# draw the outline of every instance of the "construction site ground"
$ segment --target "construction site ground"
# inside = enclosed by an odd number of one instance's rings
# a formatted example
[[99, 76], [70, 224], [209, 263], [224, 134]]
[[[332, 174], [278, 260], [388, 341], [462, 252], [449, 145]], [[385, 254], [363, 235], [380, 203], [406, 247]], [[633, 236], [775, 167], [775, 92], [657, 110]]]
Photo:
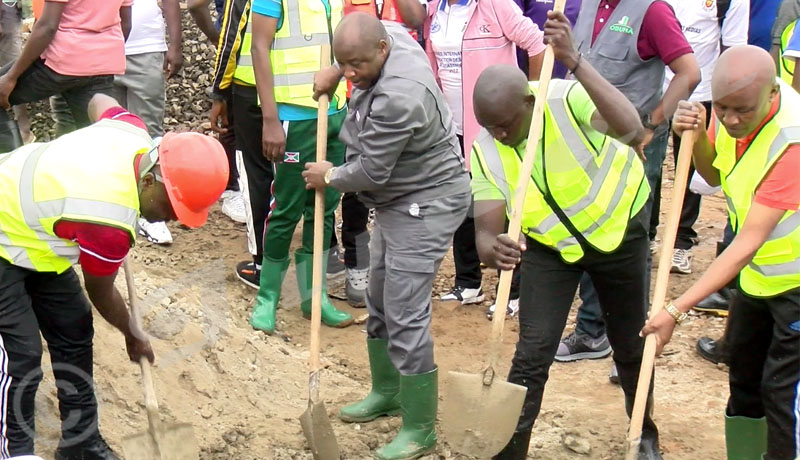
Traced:
[[[297, 417], [306, 409], [307, 399], [309, 322], [301, 317], [293, 266], [286, 278], [278, 316], [278, 333], [271, 336], [252, 330], [247, 321], [256, 291], [242, 284], [234, 274], [235, 263], [248, 258], [244, 225], [234, 223], [215, 207], [206, 226], [195, 231], [170, 223], [175, 241], [170, 247], [156, 246], [140, 238], [132, 256], [137, 288], [157, 358], [154, 372], [161, 410], [167, 420], [193, 423], [205, 460], [268, 460], [311, 459]], [[703, 361], [693, 350], [698, 336], [721, 336], [725, 320], [693, 314], [688, 322], [678, 330], [665, 355], [658, 359], [655, 383], [655, 418], [661, 430], [661, 444], [667, 460], [724, 459], [723, 411], [728, 393], [726, 368]], [[553, 364], [531, 443], [529, 458], [553, 460], [578, 458], [619, 459], [623, 456], [627, 423], [621, 390], [607, 380], [612, 359]], [[370, 459], [374, 450], [391, 439], [401, 423], [398, 417], [359, 424], [345, 424], [334, 416], [340, 407], [363, 396], [371, 387], [363, 323], [343, 329], [322, 328], [323, 353], [322, 396], [329, 411], [344, 459]], [[95, 314], [95, 374], [101, 430], [111, 445], [119, 448], [122, 438], [146, 429], [146, 417], [141, 396], [139, 368], [127, 360], [122, 336]], [[463, 306], [433, 301], [433, 332], [442, 389], [449, 371], [479, 372], [486, 361], [490, 325], [485, 312], [493, 300], [497, 275], [486, 269], [483, 286], [488, 298], [481, 305]], [[694, 249], [693, 274], [670, 276], [669, 298], [675, 298], [700, 276], [713, 258], [715, 245], [725, 222], [723, 198], [716, 196], [704, 198], [701, 216], [695, 226], [700, 242]], [[55, 386], [45, 357], [45, 378], [37, 397], [37, 452], [49, 460], [59, 439], [59, 427]], [[507, 323], [501, 373], [506, 376], [517, 338], [518, 324], [515, 318]], [[454, 273], [452, 255], [447, 255], [434, 284], [435, 299], [450, 288]], [[443, 437], [436, 451], [425, 459], [467, 459], [451, 450]], [[673, 164], [666, 163], [662, 209], [668, 209]], [[335, 304], [362, 319], [366, 312], [334, 299]], [[342, 296], [342, 280], [329, 283], [331, 294]], [[565, 333], [574, 328], [575, 303]], [[124, 277], [118, 276], [117, 284], [124, 294]], [[299, 243], [299, 225], [294, 244]]]

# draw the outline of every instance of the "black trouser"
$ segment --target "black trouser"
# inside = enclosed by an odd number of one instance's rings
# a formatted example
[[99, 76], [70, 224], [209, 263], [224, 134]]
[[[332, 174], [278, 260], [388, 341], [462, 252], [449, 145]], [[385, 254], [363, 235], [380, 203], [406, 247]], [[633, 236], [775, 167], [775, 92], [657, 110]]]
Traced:
[[768, 428], [768, 448], [765, 460], [791, 460], [800, 455], [800, 363], [800, 288], [773, 298], [753, 298], [739, 290], [731, 305], [725, 338], [729, 353], [729, 375], [730, 395], [727, 408], [728, 415], [756, 418], [766, 417]]
[[[367, 229], [369, 217], [369, 209], [360, 201], [355, 193], [345, 193], [342, 197], [341, 211], [342, 215], [342, 243], [344, 247], [344, 263], [347, 268], [360, 270], [368, 268], [370, 264], [369, 247], [370, 235]], [[331, 234], [331, 247], [339, 246], [335, 230]]]
[[227, 106], [228, 127], [227, 132], [218, 135], [218, 140], [225, 150], [229, 165], [229, 176], [226, 190], [239, 191], [238, 176], [238, 171], [236, 157], [236, 149], [237, 151], [235, 128], [235, 115], [233, 109], [233, 95], [231, 90], [224, 92], [225, 102]]
[[[113, 76], [109, 75], [95, 76], [70, 76], [59, 74], [45, 65], [43, 60], [39, 58], [22, 73], [9, 97], [9, 102], [12, 106], [25, 103], [38, 101], [60, 93], [66, 101], [73, 116], [77, 129], [87, 126], [91, 123], [88, 114], [88, 103], [93, 96], [98, 93], [113, 95]], [[4, 110], [0, 110], [0, 125], [12, 117]], [[0, 75], [6, 74], [14, 63], [12, 62], [0, 69]]]
[[[471, 203], [466, 217], [453, 236], [453, 252], [455, 268], [455, 285], [470, 289], [480, 288], [482, 281], [482, 273], [476, 243], [474, 215], [474, 203]], [[463, 142], [463, 136], [457, 135], [463, 154], [466, 154]]]
[[274, 175], [272, 163], [267, 160], [263, 154], [262, 141], [262, 117], [261, 108], [258, 104], [257, 92], [255, 87], [233, 84], [233, 106], [231, 112], [233, 113], [236, 135], [237, 162], [244, 166], [239, 168], [239, 180], [242, 193], [245, 200], [246, 210], [249, 214], [247, 220], [248, 246], [256, 265], [260, 266], [262, 261], [265, 223], [270, 209], [272, 194], [271, 188]]
[[[682, 205], [675, 245], [675, 249], [691, 249], [695, 244], [697, 237], [697, 232], [692, 228], [699, 215], [700, 211], [701, 195], [695, 193], [690, 190], [690, 186], [691, 178], [695, 170], [691, 163], [684, 194], [684, 200]], [[650, 219], [651, 239], [655, 239], [655, 232], [660, 220], [660, 199], [654, 199]], [[674, 164], [677, 165], [678, 161], [678, 155], [681, 143], [681, 138], [673, 132], [672, 135]], [[706, 110], [706, 127], [708, 126], [712, 112], [710, 101], [702, 102]], [[661, 181], [657, 181], [654, 185], [654, 197], [661, 197]]]
[[92, 349], [93, 327], [91, 306], [83, 293], [78, 277], [72, 268], [61, 274], [36, 272], [14, 266], [0, 258], [0, 365], [0, 408], [5, 409], [0, 414], [0, 459], [34, 453], [34, 399], [42, 374], [41, 364], [42, 348], [40, 333], [47, 342], [56, 383], [62, 426], [62, 444], [80, 442], [97, 434], [97, 405], [93, 388], [93, 356]]
[[[506, 460], [521, 460], [526, 458], [531, 430], [540, 410], [544, 386], [562, 334], [580, 278], [585, 271], [594, 282], [608, 327], [608, 337], [614, 352], [613, 358], [617, 366], [626, 400], [626, 408], [630, 414], [638, 380], [644, 341], [638, 334], [645, 321], [646, 283], [645, 274], [649, 242], [645, 225], [647, 212], [640, 212], [629, 224], [625, 238], [618, 249], [608, 255], [586, 248], [584, 257], [574, 264], [565, 263], [558, 252], [528, 238], [527, 249], [522, 255], [519, 323], [520, 333], [508, 381], [527, 387], [525, 402], [515, 433], [510, 442], [496, 458]], [[646, 415], [643, 430], [643, 437], [657, 436], [657, 429], [650, 416]]]

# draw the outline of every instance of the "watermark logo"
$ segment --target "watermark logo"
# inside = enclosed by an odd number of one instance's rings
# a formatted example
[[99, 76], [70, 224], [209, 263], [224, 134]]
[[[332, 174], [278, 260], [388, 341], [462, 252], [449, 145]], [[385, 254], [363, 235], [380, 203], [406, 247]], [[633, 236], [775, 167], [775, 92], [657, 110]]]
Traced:
[[620, 21], [615, 24], [613, 24], [608, 28], [612, 31], [631, 35], [634, 33], [633, 28], [628, 25], [629, 21], [629, 16], [624, 16]]

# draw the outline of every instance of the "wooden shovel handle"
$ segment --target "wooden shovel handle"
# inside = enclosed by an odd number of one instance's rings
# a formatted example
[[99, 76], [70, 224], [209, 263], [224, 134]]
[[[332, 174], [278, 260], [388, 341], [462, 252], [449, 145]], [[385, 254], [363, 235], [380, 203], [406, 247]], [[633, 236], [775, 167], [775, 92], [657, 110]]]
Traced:
[[[146, 357], [141, 357], [139, 362], [142, 373], [142, 381], [145, 404], [146, 409], [151, 426], [157, 425], [161, 421], [158, 417], [158, 406], [157, 399], [152, 378], [151, 364]], [[123, 262], [123, 266], [128, 292], [131, 317], [131, 326], [135, 334], [142, 336], [146, 334], [141, 326], [141, 314], [138, 305], [133, 274], [129, 264], [129, 260], [127, 257]]]
[[[310, 349], [310, 358], [311, 378], [309, 387], [311, 401], [316, 401], [318, 397], [318, 372], [320, 368], [320, 339], [323, 274], [324, 230], [325, 188], [320, 188], [315, 190], [314, 225], [313, 230], [312, 283]], [[320, 96], [318, 102], [316, 148], [316, 162], [326, 161], [327, 149], [327, 143], [329, 96], [325, 94]], [[322, 68], [330, 64], [330, 46], [324, 44], [321, 51], [321, 58]]]
[[[527, 144], [522, 166], [513, 199], [510, 221], [507, 234], [513, 241], [517, 241], [519, 237], [526, 192], [533, 168], [535, 153], [541, 138], [545, 105], [554, 63], [554, 52], [551, 45], [547, 45], [542, 66]], [[513, 272], [512, 270], [503, 270], [500, 275], [490, 338], [490, 346], [489, 366], [485, 372], [485, 383], [490, 384], [501, 353], [503, 332]], [[554, 11], [563, 12], [566, 0], [555, 0]]]
[[[695, 140], [695, 131], [688, 130], [683, 133], [676, 166], [670, 206], [665, 223], [654, 292], [649, 314], [650, 319], [661, 311], [664, 305], [668, 288], [672, 254], [677, 234], [679, 220], [685, 193]], [[650, 385], [656, 350], [656, 336], [650, 333], [645, 339], [645, 343], [639, 377], [628, 435], [628, 450], [626, 454], [626, 459], [635, 459], [637, 455], [640, 441], [643, 421]]]

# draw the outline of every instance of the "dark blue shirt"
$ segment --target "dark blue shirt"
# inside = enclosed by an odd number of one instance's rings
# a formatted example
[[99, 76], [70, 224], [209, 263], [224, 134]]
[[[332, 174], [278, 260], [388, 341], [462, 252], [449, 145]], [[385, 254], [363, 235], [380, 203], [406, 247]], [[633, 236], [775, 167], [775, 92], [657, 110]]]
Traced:
[[[554, 0], [514, 0], [517, 5], [522, 9], [524, 15], [529, 18], [542, 30], [547, 19], [547, 12], [552, 10], [554, 6]], [[564, 12], [566, 16], [574, 27], [581, 5], [581, 0], [567, 0]], [[517, 50], [518, 66], [528, 75], [528, 56], [527, 51], [519, 49]], [[556, 60], [553, 72], [553, 78], [565, 78], [568, 69]]]

